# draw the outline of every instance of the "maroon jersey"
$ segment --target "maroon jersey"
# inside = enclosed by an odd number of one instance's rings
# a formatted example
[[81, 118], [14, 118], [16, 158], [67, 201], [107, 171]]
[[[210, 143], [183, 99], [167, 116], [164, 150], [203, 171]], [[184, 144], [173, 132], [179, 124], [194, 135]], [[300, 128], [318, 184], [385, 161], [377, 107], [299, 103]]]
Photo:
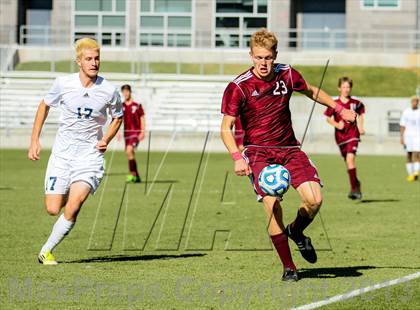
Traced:
[[141, 117], [144, 116], [144, 111], [141, 104], [137, 103], [133, 101], [129, 104], [124, 103], [123, 105], [124, 119], [123, 117], [124, 125], [124, 137], [128, 138], [129, 137], [135, 137], [139, 135], [141, 128]]
[[[357, 125], [356, 121], [352, 123], [344, 122], [344, 128], [341, 130], [335, 129], [335, 135], [336, 143], [339, 145], [345, 144], [352, 141], [359, 141], [360, 135]], [[343, 103], [338, 96], [335, 100], [336, 103], [341, 104], [344, 108], [354, 110], [358, 115], [365, 114], [365, 108], [362, 102], [354, 98], [350, 97], [347, 103]], [[328, 117], [334, 116], [334, 121], [338, 122], [342, 121], [342, 117], [331, 108], [327, 108], [324, 114]]]
[[291, 113], [289, 107], [289, 101], [293, 91], [304, 91], [307, 87], [306, 83], [302, 76], [295, 70], [288, 65], [282, 64], [275, 64], [273, 69], [274, 73], [274, 78], [270, 81], [265, 81], [256, 77], [252, 71], [253, 67], [237, 77], [233, 82], [229, 83], [223, 95], [221, 112], [225, 115], [240, 117], [243, 129], [245, 132], [244, 141], [244, 145], [270, 146], [295, 146], [300, 144], [295, 137], [292, 126]]

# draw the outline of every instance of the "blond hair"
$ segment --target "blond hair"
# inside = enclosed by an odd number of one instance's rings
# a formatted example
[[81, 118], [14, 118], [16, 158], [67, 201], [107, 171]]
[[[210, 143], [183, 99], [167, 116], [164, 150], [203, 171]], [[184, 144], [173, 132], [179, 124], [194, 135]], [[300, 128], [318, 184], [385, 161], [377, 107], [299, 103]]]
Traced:
[[413, 95], [412, 97], [411, 95], [411, 101], [419, 101], [419, 97], [417, 95]]
[[84, 49], [100, 50], [100, 47], [98, 43], [93, 39], [85, 37], [78, 40], [75, 43], [76, 58], [79, 59], [81, 56]]
[[278, 41], [276, 37], [273, 32], [269, 32], [266, 28], [262, 28], [254, 33], [251, 37], [250, 42], [250, 47], [251, 49], [256, 46], [265, 48], [269, 50], [271, 50], [275, 52], [277, 51], [277, 47]]

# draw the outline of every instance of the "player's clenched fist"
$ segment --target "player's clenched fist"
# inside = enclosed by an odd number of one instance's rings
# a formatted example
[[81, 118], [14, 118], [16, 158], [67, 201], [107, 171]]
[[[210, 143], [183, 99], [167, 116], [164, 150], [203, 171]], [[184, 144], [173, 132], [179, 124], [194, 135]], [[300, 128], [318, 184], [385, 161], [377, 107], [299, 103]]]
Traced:
[[107, 150], [107, 143], [105, 141], [102, 140], [98, 141], [98, 142], [96, 146], [97, 150], [103, 153]]
[[39, 141], [32, 141], [28, 151], [28, 158], [31, 160], [39, 160], [40, 158], [40, 151], [41, 147]]
[[342, 118], [346, 121], [353, 123], [354, 122], [356, 118], [356, 114], [355, 111], [346, 109], [343, 109], [343, 110], [340, 114]]
[[239, 159], [235, 161], [234, 169], [236, 174], [239, 176], [247, 176], [252, 173], [251, 169], [244, 159]]
[[345, 109], [342, 105], [338, 104], [337, 104], [335, 108], [335, 110], [341, 117], [344, 121], [351, 122], [351, 123], [355, 121], [356, 119], [356, 112], [352, 110], [348, 109]]

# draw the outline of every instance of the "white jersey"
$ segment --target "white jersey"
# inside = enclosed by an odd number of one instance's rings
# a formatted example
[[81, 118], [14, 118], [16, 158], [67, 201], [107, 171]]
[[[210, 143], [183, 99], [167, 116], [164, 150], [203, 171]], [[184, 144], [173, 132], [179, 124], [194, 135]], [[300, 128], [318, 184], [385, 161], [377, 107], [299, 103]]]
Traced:
[[119, 94], [115, 87], [103, 78], [98, 76], [94, 85], [88, 88], [83, 87], [79, 77], [79, 73], [73, 74], [56, 78], [52, 87], [48, 93], [44, 98], [44, 102], [51, 107], [59, 107], [61, 111], [60, 122], [53, 148], [53, 154], [65, 158], [70, 158], [81, 157], [91, 154], [97, 154], [96, 145], [103, 135], [102, 128], [107, 119], [107, 109], [112, 118], [118, 118], [123, 116], [122, 105]]
[[400, 126], [405, 127], [404, 135], [407, 136], [420, 136], [420, 109], [418, 108], [415, 110], [411, 109], [413, 108], [408, 108], [403, 111], [400, 122]]

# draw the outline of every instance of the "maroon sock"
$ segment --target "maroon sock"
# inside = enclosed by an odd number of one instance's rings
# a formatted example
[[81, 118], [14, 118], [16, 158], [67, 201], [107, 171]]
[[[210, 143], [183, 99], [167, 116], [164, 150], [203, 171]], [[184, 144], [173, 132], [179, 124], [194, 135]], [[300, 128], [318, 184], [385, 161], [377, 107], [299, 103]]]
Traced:
[[291, 236], [296, 235], [301, 235], [306, 227], [314, 220], [306, 216], [301, 215], [300, 211], [298, 210], [296, 218], [291, 224], [290, 226], [292, 231], [290, 232], [292, 233]]
[[270, 236], [273, 244], [275, 247], [282, 263], [285, 269], [286, 268], [290, 268], [296, 271], [296, 267], [292, 259], [291, 253], [288, 242], [288, 238], [286, 234], [285, 233], [281, 233], [281, 234]]
[[351, 186], [351, 190], [354, 191], [357, 189], [358, 185], [358, 181], [356, 172], [356, 168], [352, 168], [354, 169], [348, 169], [349, 178]]
[[130, 160], [129, 159], [128, 164], [130, 173], [135, 176], [138, 176], [138, 174], [136, 160], [134, 159]]

